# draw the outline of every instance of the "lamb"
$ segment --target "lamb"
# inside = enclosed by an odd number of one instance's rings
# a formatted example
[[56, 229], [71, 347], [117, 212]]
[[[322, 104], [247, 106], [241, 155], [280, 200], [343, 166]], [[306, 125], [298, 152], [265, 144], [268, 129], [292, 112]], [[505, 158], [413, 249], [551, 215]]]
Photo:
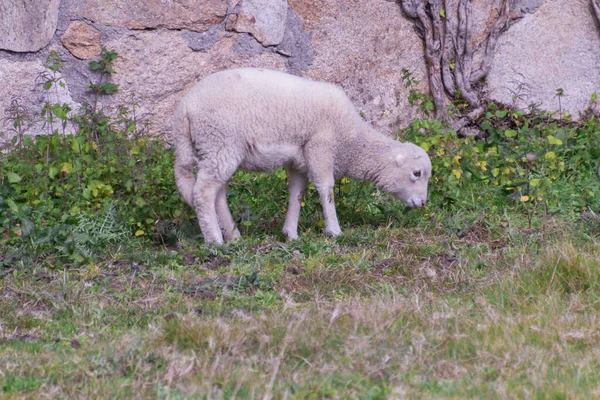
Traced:
[[426, 204], [428, 180], [431, 176], [431, 162], [426, 152], [415, 144], [398, 142], [377, 132], [363, 120], [343, 91], [334, 85], [310, 80], [280, 72], [262, 69], [242, 68], [218, 72], [204, 78], [184, 96], [176, 112], [174, 140], [176, 151], [175, 174], [178, 189], [186, 202], [196, 211], [205, 242], [211, 244], [220, 244], [237, 239], [240, 235], [226, 202], [226, 185], [238, 167], [250, 171], [267, 171], [283, 167], [288, 168], [289, 204], [282, 231], [288, 240], [296, 240], [302, 197], [309, 178], [314, 184], [320, 197], [325, 221], [325, 233], [334, 236], [341, 234], [334, 203], [334, 180], [342, 176], [369, 181], [411, 207], [422, 207]]

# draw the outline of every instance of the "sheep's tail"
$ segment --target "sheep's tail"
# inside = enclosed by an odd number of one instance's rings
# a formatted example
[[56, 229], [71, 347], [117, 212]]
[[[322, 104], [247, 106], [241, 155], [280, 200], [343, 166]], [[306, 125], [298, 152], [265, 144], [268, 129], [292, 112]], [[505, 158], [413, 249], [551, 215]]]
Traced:
[[182, 104], [177, 110], [175, 114], [174, 134], [176, 151], [176, 157], [174, 169], [177, 187], [186, 202], [194, 209], [193, 196], [193, 188], [195, 183], [194, 170], [196, 163], [191, 136], [189, 119], [186, 111], [186, 107]]

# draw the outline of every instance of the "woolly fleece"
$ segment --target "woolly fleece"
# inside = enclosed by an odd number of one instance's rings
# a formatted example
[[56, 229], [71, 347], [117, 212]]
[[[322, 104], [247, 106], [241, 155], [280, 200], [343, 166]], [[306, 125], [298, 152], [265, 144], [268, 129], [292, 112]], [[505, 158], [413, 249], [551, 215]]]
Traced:
[[[240, 236], [226, 201], [226, 184], [238, 168], [253, 171], [268, 171], [285, 166], [288, 171], [290, 199], [283, 231], [288, 240], [296, 239], [301, 200], [309, 179], [313, 182], [320, 196], [325, 220], [325, 232], [334, 236], [341, 233], [335, 210], [333, 194], [334, 180], [342, 176], [369, 181], [413, 207], [423, 207], [427, 198], [427, 186], [431, 173], [430, 159], [424, 150], [412, 143], [401, 143], [375, 131], [363, 120], [343, 91], [332, 84], [313, 81], [276, 71], [246, 68], [226, 70], [207, 76], [185, 95], [176, 112], [174, 137], [176, 148], [175, 176], [178, 188], [187, 203], [195, 209], [206, 242], [218, 244], [236, 239]], [[198, 170], [194, 177], [194, 166]]]

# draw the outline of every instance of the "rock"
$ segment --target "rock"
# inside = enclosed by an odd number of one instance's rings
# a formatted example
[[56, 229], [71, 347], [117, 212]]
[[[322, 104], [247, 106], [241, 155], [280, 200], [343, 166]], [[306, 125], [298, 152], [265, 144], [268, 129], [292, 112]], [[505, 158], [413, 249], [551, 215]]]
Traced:
[[299, 75], [303, 72], [307, 72], [314, 58], [311, 45], [312, 39], [312, 33], [303, 30], [302, 21], [296, 12], [290, 8], [288, 11], [286, 19], [286, 26], [283, 38], [281, 43], [277, 48], [277, 52], [287, 57], [286, 62], [287, 72], [294, 74]]
[[287, 0], [241, 0], [234, 9], [236, 13], [228, 16], [227, 29], [235, 31], [249, 33], [264, 46], [277, 45], [282, 42], [284, 35], [288, 7]]
[[[5, 142], [10, 140], [14, 136], [13, 127], [13, 121], [10, 117], [9, 109], [12, 101], [16, 101], [22, 106], [30, 119], [39, 119], [39, 111], [41, 108], [38, 100], [39, 90], [33, 85], [38, 75], [44, 71], [43, 65], [38, 61], [20, 61], [18, 62], [0, 59], [0, 92], [2, 95], [0, 98], [0, 146]], [[24, 123], [23, 127], [28, 133], [32, 133], [35, 122], [30, 120]], [[1, 132], [5, 133], [3, 138]]]
[[[67, 86], [54, 85], [50, 90], [43, 90], [44, 75], [52, 72], [46, 69], [41, 61], [11, 61], [0, 58], [0, 91], [3, 95], [0, 99], [0, 132], [6, 133], [4, 140], [9, 140], [15, 133], [12, 128], [13, 120], [3, 120], [9, 116], [9, 109], [12, 101], [17, 101], [21, 105], [28, 116], [28, 121], [24, 124], [27, 134], [34, 135], [49, 133], [51, 128], [48, 124], [45, 124], [40, 112], [46, 102], [64, 104], [68, 104], [72, 109], [76, 109], [80, 106], [72, 100]], [[56, 80], [61, 78], [60, 72], [55, 75]], [[69, 127], [67, 133], [73, 132]], [[4, 139], [0, 137], [0, 145]], [[60, 127], [57, 122], [55, 128]]]
[[164, 30], [160, 31], [135, 31], [106, 43], [106, 47], [115, 50], [119, 55], [114, 65], [117, 73], [111, 77], [111, 81], [120, 85], [118, 92], [112, 96], [102, 96], [101, 101], [111, 110], [122, 104], [127, 105], [134, 101], [140, 103], [135, 112], [139, 121], [151, 120], [150, 132], [156, 134], [163, 132], [170, 133], [172, 128], [174, 110], [185, 93], [199, 80], [203, 77], [223, 69], [239, 67], [257, 67], [284, 70], [285, 66], [283, 58], [272, 52], [263, 52], [257, 55], [240, 54], [233, 51], [237, 40], [236, 35], [224, 37], [204, 52], [192, 50], [189, 46], [185, 32]]
[[190, 48], [195, 51], [200, 51], [205, 52], [208, 50], [221, 39], [221, 37], [218, 31], [218, 26], [214, 26], [203, 32], [198, 32], [188, 31], [184, 33], [184, 36], [187, 41]]
[[253, 37], [249, 34], [245, 33], [238, 33], [236, 43], [233, 49], [234, 52], [246, 55], [257, 55], [261, 53], [265, 48]]
[[587, 2], [567, 0], [545, 0], [534, 14], [527, 14], [499, 38], [491, 72], [488, 77], [490, 97], [505, 104], [514, 104], [525, 109], [529, 104], [537, 104], [547, 110], [559, 110], [559, 99], [556, 95], [559, 88], [564, 89], [564, 95], [560, 100], [562, 109], [577, 117], [579, 112], [587, 107], [592, 93], [600, 88], [600, 43], [598, 36], [596, 23]]
[[133, 1], [128, 0], [88, 0], [73, 3], [75, 14], [94, 22], [109, 26], [122, 27], [137, 30], [162, 28], [173, 29], [187, 29], [193, 31], [202, 32], [207, 30], [213, 25], [221, 23], [225, 19], [227, 8], [227, 0], [188, 0], [184, 1], [158, 0]]
[[47, 46], [54, 35], [57, 25], [60, 0], [11, 0], [0, 2], [0, 49], [18, 52], [35, 52]]
[[517, 2], [517, 6], [519, 6], [522, 12], [527, 13], [531, 13], [535, 12], [544, 1], [545, 0], [520, 0]]
[[409, 69], [420, 82], [419, 89], [428, 91], [422, 42], [415, 32], [412, 22], [404, 18], [398, 4], [384, 0], [361, 1], [357, 0], [310, 0], [306, 2], [293, 0], [289, 4], [303, 18], [304, 29], [312, 29], [312, 48], [314, 59], [310, 68], [305, 76], [313, 79], [327, 81], [340, 85], [350, 97], [359, 112], [363, 113], [366, 120], [383, 133], [393, 136], [399, 128], [406, 126], [414, 116], [415, 110], [408, 102], [409, 89], [405, 87], [402, 81], [402, 68]]
[[92, 26], [82, 21], [72, 21], [69, 25], [66, 31], [61, 38], [61, 42], [69, 51], [74, 56], [80, 59], [87, 60], [100, 55], [102, 50], [100, 44], [101, 32]]
[[289, 0], [289, 7], [293, 10], [301, 17], [304, 27], [307, 31], [312, 31], [316, 29], [321, 17], [325, 14], [321, 11], [329, 9], [330, 13], [332, 11], [331, 6], [327, 4], [329, 0]]

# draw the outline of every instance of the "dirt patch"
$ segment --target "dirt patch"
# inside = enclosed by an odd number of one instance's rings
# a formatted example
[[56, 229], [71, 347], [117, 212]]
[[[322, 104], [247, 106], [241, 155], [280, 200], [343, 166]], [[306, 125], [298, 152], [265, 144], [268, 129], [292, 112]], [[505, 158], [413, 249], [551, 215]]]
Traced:
[[495, 237], [492, 231], [481, 221], [476, 221], [466, 230], [458, 235], [459, 240], [463, 242], [469, 242], [479, 244], [485, 244], [489, 245], [491, 249], [496, 249], [504, 247], [507, 245], [507, 239], [503, 237], [499, 238]]

